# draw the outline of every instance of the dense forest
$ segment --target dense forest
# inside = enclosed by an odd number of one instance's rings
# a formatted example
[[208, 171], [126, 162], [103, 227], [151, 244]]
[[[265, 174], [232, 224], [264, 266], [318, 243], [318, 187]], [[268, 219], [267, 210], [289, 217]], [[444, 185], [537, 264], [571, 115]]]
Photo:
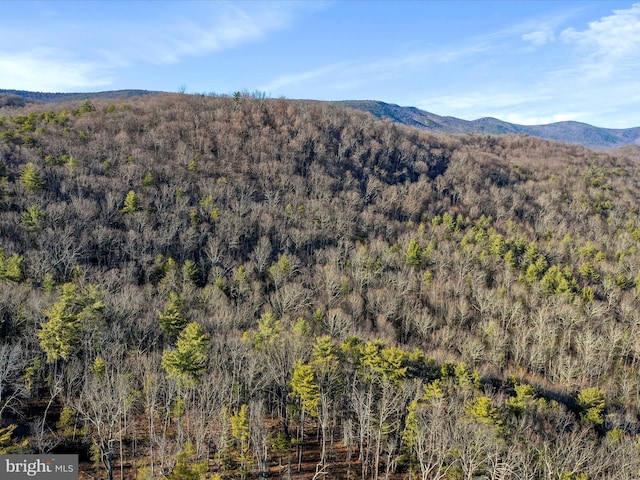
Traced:
[[0, 452], [80, 452], [82, 478], [171, 479], [289, 478], [302, 479], [633, 479], [640, 475], [640, 215], [640, 170], [632, 152], [600, 152], [530, 137], [433, 134], [331, 104], [255, 97], [166, 94], [145, 97], [47, 105], [4, 106], [0, 117]]

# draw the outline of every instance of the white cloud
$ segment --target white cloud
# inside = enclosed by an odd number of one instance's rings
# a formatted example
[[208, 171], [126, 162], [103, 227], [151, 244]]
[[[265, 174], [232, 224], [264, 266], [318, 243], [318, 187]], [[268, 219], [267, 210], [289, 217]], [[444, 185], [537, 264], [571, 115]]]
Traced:
[[560, 35], [565, 42], [575, 44], [583, 48], [591, 55], [612, 57], [616, 58], [631, 57], [638, 58], [640, 54], [640, 2], [625, 10], [615, 10], [611, 16], [604, 17], [597, 21], [590, 22], [586, 30], [581, 31], [571, 28], [564, 30]]
[[[557, 36], [559, 24], [544, 20], [514, 27], [512, 33], [514, 38], [518, 37], [534, 46], [540, 46], [552, 41], [561, 40], [554, 48], [543, 51], [534, 48], [524, 51], [530, 56], [518, 69], [494, 70], [496, 75], [502, 75], [509, 80], [494, 77], [495, 81], [503, 85], [503, 92], [482, 83], [491, 80], [492, 74], [487, 69], [487, 77], [477, 76], [474, 87], [457, 95], [444, 86], [438, 89], [443, 95], [434, 95], [428, 100], [419, 103], [419, 107], [435, 113], [471, 119], [488, 116], [523, 125], [538, 125], [570, 120], [585, 122], [602, 127], [618, 128], [638, 125], [637, 115], [629, 108], [638, 98], [638, 80], [640, 72], [640, 2], [627, 9], [614, 11], [609, 15], [590, 22], [586, 28], [566, 28]], [[516, 33], [523, 25], [528, 28]]]
[[[637, 116], [622, 113], [637, 95], [637, 80], [640, 69], [640, 3], [626, 10], [615, 10], [613, 14], [591, 22], [585, 30], [561, 29], [578, 11], [568, 11], [555, 17], [537, 18], [494, 33], [459, 40], [458, 44], [365, 63], [355, 63], [326, 77], [325, 87], [347, 86], [356, 91], [365, 92], [364, 84], [397, 78], [407, 86], [406, 92], [398, 92], [396, 98], [379, 99], [416, 107], [441, 115], [451, 115], [470, 120], [490, 116], [514, 123], [529, 125], [538, 125], [570, 120], [581, 121], [604, 127], [628, 127], [638, 123]], [[431, 91], [427, 99], [419, 93], [421, 88], [415, 81], [412, 87], [410, 77], [427, 77], [444, 70], [444, 75], [452, 75], [450, 84], [435, 81], [428, 87]], [[520, 49], [517, 61], [513, 55], [518, 39], [536, 47], [556, 42], [553, 49]]]
[[571, 113], [562, 113], [535, 115], [516, 113], [507, 113], [502, 119], [508, 122], [523, 125], [544, 125], [552, 123], [567, 121], [579, 121], [579, 119], [589, 116], [590, 114], [586, 112], [575, 112]]
[[[180, 4], [167, 2], [167, 8], [143, 23], [127, 19], [126, 12], [120, 19], [106, 14], [100, 25], [78, 23], [52, 11], [46, 17], [55, 17], [55, 23], [27, 26], [18, 26], [0, 29], [0, 38], [5, 40], [0, 48], [0, 86], [7, 88], [66, 91], [106, 86], [113, 82], [118, 69], [132, 67], [139, 63], [162, 65], [174, 64], [189, 57], [197, 57], [236, 47], [244, 43], [259, 41], [274, 31], [287, 28], [300, 12], [320, 8], [324, 5], [317, 2], [237, 2], [195, 2], [187, 9]], [[102, 8], [112, 14], [113, 3], [109, 2], [94, 2], [95, 14], [98, 18]]]
[[96, 62], [69, 59], [59, 52], [49, 49], [40, 48], [25, 52], [13, 53], [0, 52], [0, 84], [3, 88], [45, 91], [67, 91], [71, 89], [86, 89], [108, 85], [112, 81], [108, 69]]
[[279, 76], [267, 84], [259, 87], [258, 89], [262, 91], [269, 92], [276, 91], [282, 88], [310, 81], [316, 80], [319, 78], [327, 76], [338, 71], [346, 65], [343, 63], [338, 63], [303, 72], [292, 74]]
[[577, 47], [579, 56], [572, 67], [575, 72], [575, 77], [582, 82], [595, 82], [604, 81], [618, 83], [637, 78], [640, 70], [640, 3], [636, 3], [630, 9], [622, 10], [615, 10], [611, 15], [589, 23], [586, 30], [578, 30], [571, 28], [566, 29], [560, 34], [564, 43]]
[[165, 19], [159, 24], [152, 25], [141, 32], [139, 25], [133, 24], [126, 26], [124, 34], [127, 40], [119, 46], [125, 55], [135, 52], [140, 59], [157, 64], [168, 64], [177, 62], [186, 57], [197, 57], [235, 47], [241, 44], [260, 40], [270, 33], [288, 27], [293, 20], [295, 11], [286, 4], [276, 9], [268, 3], [262, 8], [247, 10], [234, 5], [213, 3], [223, 9], [205, 13], [198, 19]]
[[[554, 95], [548, 93], [532, 91], [526, 93], [515, 90], [511, 92], [500, 92], [482, 91], [467, 95], [441, 95], [415, 103], [418, 108], [440, 115], [448, 115], [469, 120], [473, 120], [485, 117], [491, 117], [512, 123], [524, 125], [540, 125], [564, 121], [585, 121], [591, 116], [589, 112], [568, 109], [575, 108], [575, 105], [566, 107], [559, 103]], [[557, 112], [562, 109], [561, 113]]]
[[554, 42], [555, 38], [554, 32], [552, 28], [548, 26], [543, 26], [543, 27], [535, 31], [522, 35], [523, 40], [531, 43], [535, 46], [539, 46]]
[[434, 48], [427, 51], [418, 51], [404, 55], [375, 59], [368, 62], [354, 62], [342, 61], [306, 71], [279, 76], [267, 84], [259, 87], [259, 90], [270, 92], [286, 87], [294, 87], [309, 88], [311, 83], [323, 82], [323, 88], [334, 91], [346, 91], [360, 88], [364, 85], [411, 77], [417, 74], [423, 74], [431, 66], [451, 63], [471, 57], [488, 49], [487, 45], [482, 42], [477, 41], [468, 46], [458, 46], [438, 48]]
[[418, 102], [418, 107], [428, 109], [438, 108], [440, 112], [446, 112], [466, 110], [469, 111], [486, 112], [497, 109], [510, 108], [521, 105], [538, 102], [550, 99], [550, 96], [531, 93], [516, 92], [506, 93], [497, 93], [484, 91], [469, 95], [442, 95]]

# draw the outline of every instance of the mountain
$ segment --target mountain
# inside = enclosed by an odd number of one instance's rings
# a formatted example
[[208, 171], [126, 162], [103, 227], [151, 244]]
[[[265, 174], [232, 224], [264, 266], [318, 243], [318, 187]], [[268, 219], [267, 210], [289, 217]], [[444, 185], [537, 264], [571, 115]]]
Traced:
[[75, 93], [61, 93], [39, 92], [20, 90], [0, 89], [0, 96], [4, 96], [8, 95], [45, 103], [57, 103], [67, 101], [78, 101], [103, 98], [104, 99], [114, 99], [157, 94], [161, 92], [154, 91], [133, 89], [97, 92]]
[[531, 126], [515, 124], [488, 117], [470, 121], [448, 116], [441, 116], [413, 107], [403, 107], [378, 101], [343, 101], [334, 103], [351, 108], [368, 112], [379, 118], [387, 118], [393, 121], [435, 132], [485, 134], [495, 135], [508, 134], [522, 134], [562, 142], [581, 145], [593, 149], [604, 150], [632, 144], [640, 144], [640, 127], [624, 129], [611, 129], [596, 127], [588, 124], [572, 121], [557, 122], [552, 124]]

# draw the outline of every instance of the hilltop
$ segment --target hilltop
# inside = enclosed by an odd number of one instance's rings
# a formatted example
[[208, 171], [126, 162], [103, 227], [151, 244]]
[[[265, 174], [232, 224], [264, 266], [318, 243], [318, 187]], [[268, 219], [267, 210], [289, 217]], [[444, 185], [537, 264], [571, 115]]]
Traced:
[[[496, 135], [513, 134], [528, 135], [540, 138], [584, 146], [591, 149], [606, 150], [631, 145], [640, 145], [640, 127], [624, 129], [606, 129], [575, 121], [558, 122], [546, 125], [531, 126], [514, 124], [490, 117], [469, 121], [447, 116], [442, 116], [412, 107], [404, 107], [379, 101], [346, 101], [328, 102], [370, 113], [378, 118], [386, 118], [398, 123], [438, 133]], [[0, 106], [6, 103], [24, 107], [24, 102], [16, 102], [16, 97], [31, 101], [50, 103], [69, 101], [81, 101], [95, 99], [112, 99], [161, 94], [162, 92], [143, 90], [124, 90], [87, 93], [50, 93], [0, 89]]]

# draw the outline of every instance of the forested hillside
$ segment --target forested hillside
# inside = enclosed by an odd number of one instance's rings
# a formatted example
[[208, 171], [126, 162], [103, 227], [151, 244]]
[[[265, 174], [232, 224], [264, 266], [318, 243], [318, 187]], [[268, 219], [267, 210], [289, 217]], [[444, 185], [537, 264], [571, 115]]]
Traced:
[[0, 452], [81, 452], [82, 478], [222, 478], [433, 479], [633, 479], [640, 473], [640, 251], [640, 174], [637, 161], [622, 151], [608, 154], [528, 137], [432, 134], [329, 104], [247, 96], [215, 97], [168, 94], [140, 98], [0, 108]]

